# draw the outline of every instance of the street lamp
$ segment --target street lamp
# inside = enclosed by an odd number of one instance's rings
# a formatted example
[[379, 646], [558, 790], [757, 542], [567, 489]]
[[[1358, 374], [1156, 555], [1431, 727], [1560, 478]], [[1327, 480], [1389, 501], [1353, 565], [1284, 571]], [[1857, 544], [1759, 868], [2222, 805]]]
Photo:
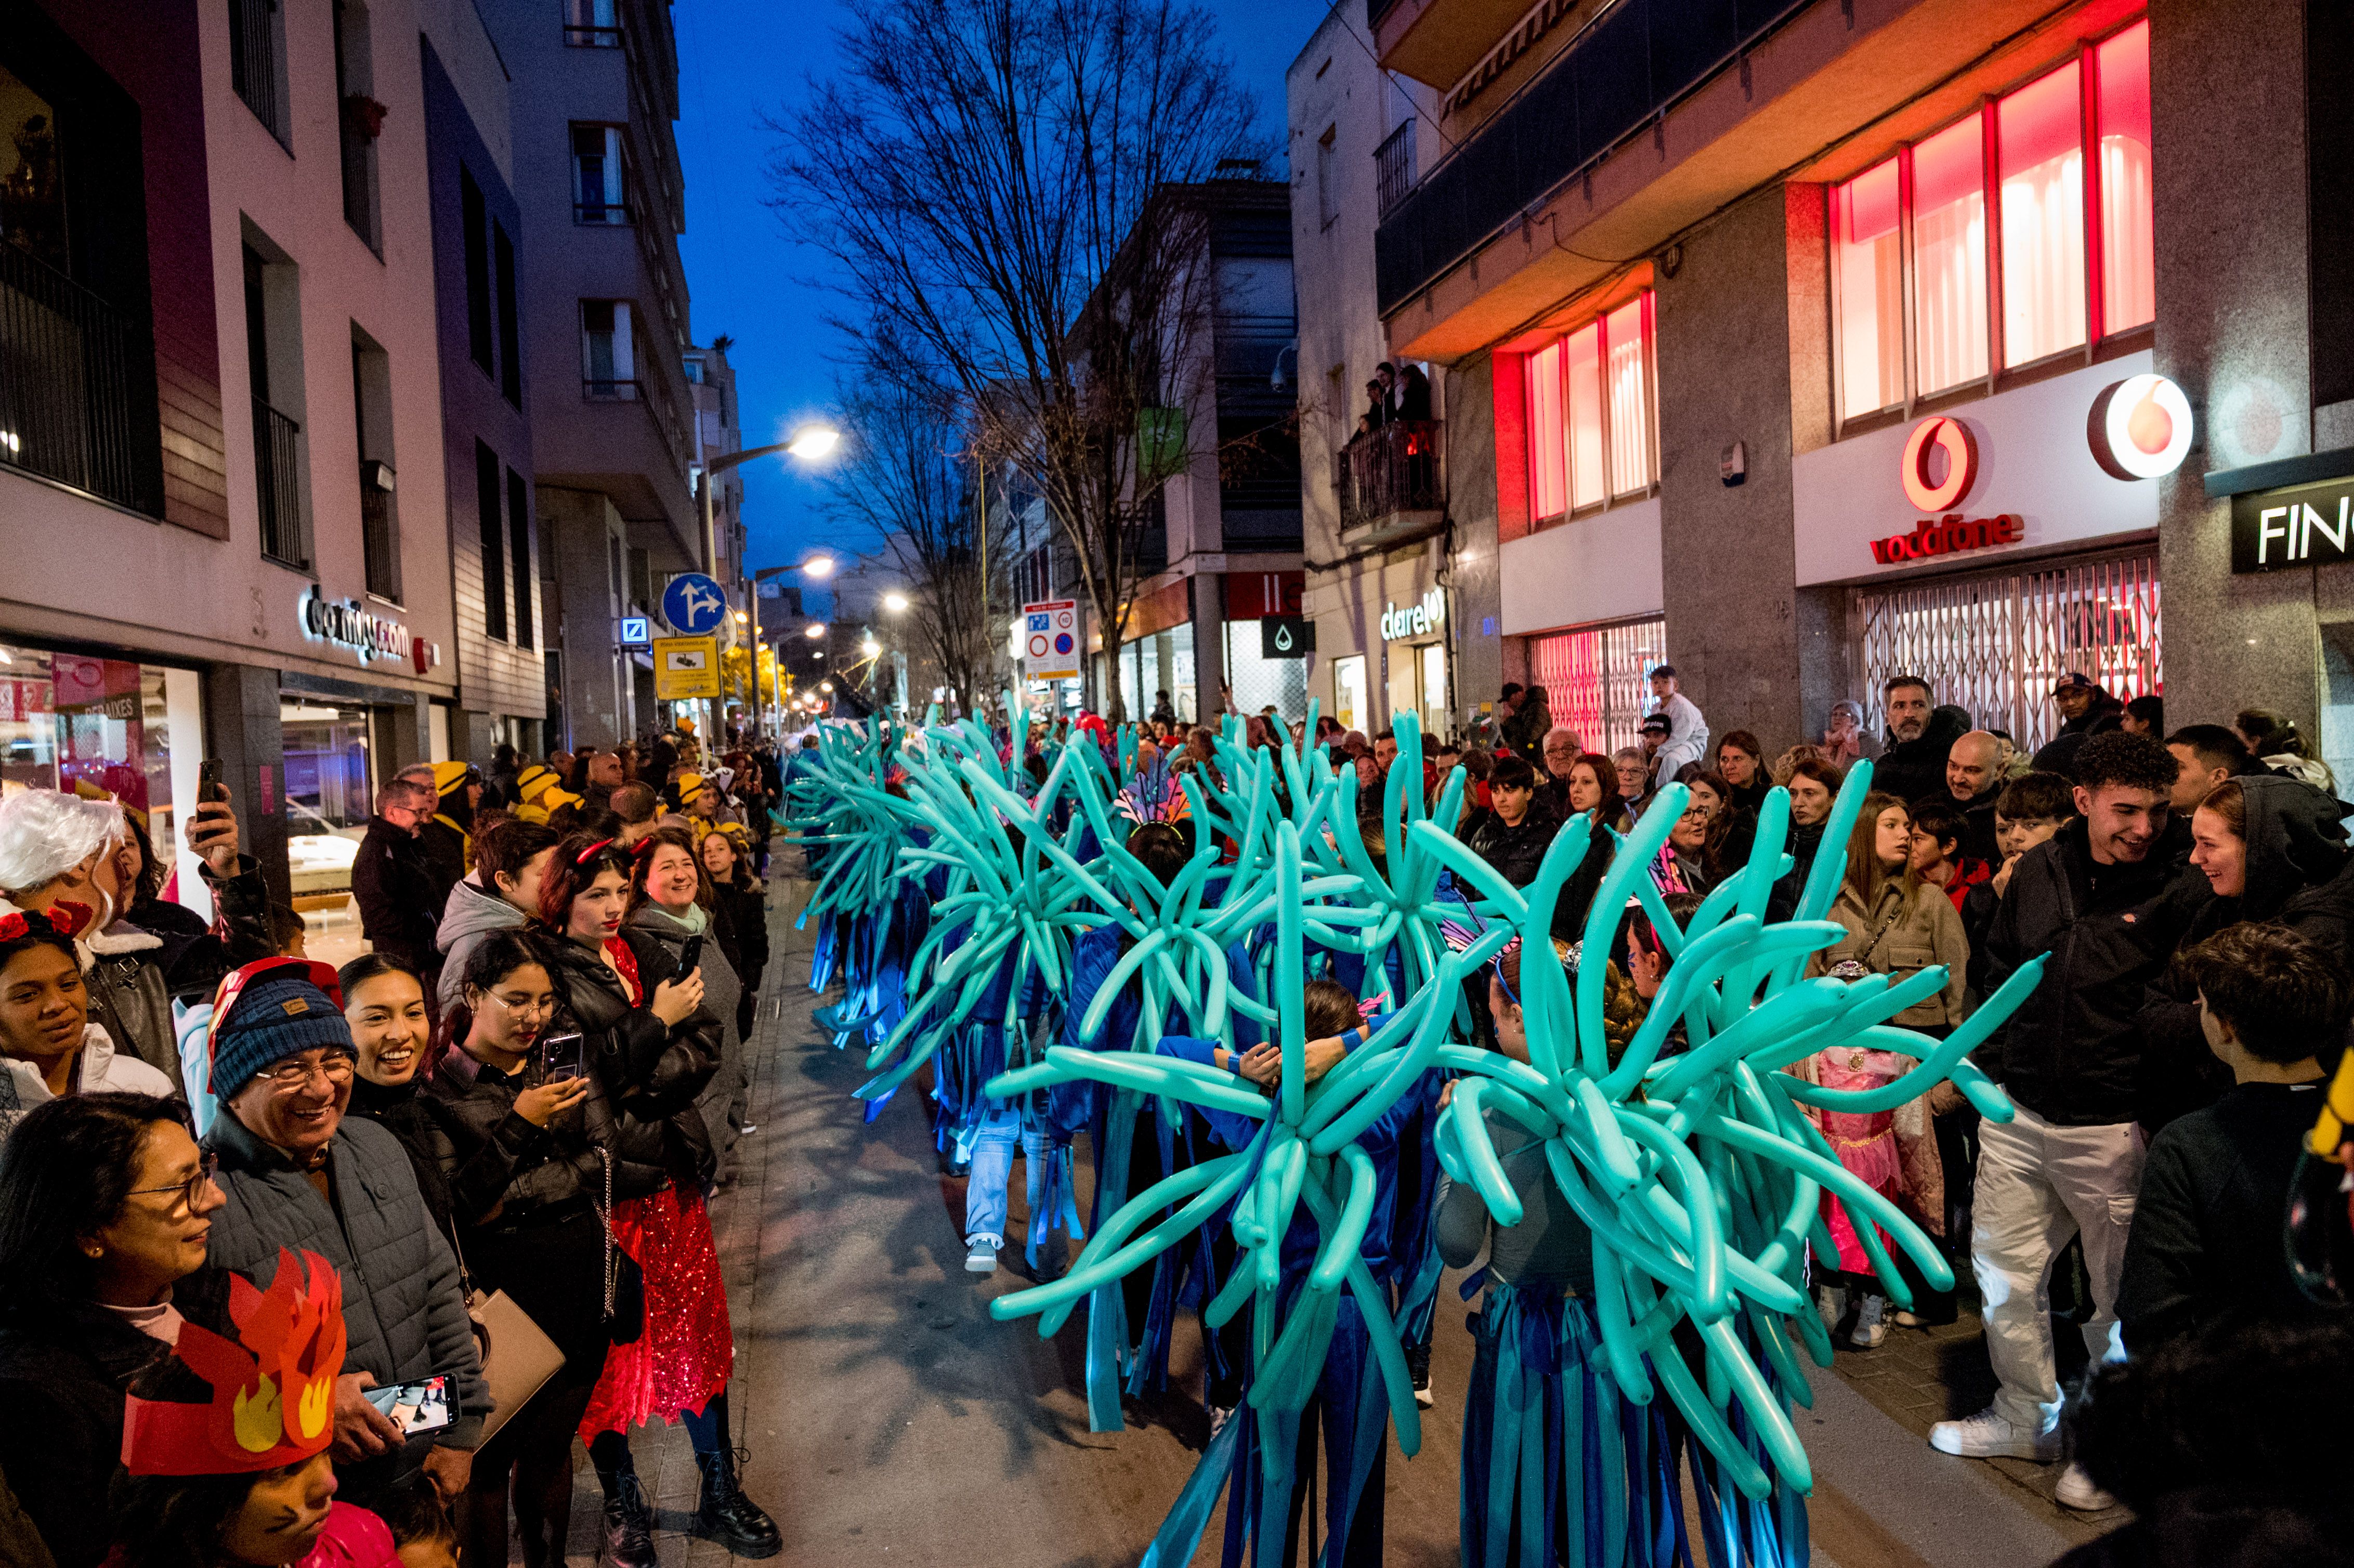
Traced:
[[894, 591], [884, 594], [881, 603], [885, 611], [896, 614], [905, 612], [909, 607], [909, 601], [906, 595]]
[[[840, 432], [828, 425], [813, 424], [801, 427], [787, 441], [722, 454], [702, 454], [702, 549], [705, 570], [716, 578], [716, 525], [712, 481], [716, 473], [764, 456], [784, 451], [805, 461], [819, 460], [832, 452], [841, 440]], [[752, 683], [752, 717], [755, 736], [760, 728], [761, 701], [757, 657], [759, 637], [756, 620], [751, 638], [756, 651]], [[826, 564], [812, 575], [824, 576], [833, 566], [829, 557], [817, 557]], [[757, 585], [752, 609], [757, 613]]]
[[813, 640], [821, 638], [826, 634], [827, 627], [825, 623], [821, 621], [812, 621], [805, 630], [804, 636]]

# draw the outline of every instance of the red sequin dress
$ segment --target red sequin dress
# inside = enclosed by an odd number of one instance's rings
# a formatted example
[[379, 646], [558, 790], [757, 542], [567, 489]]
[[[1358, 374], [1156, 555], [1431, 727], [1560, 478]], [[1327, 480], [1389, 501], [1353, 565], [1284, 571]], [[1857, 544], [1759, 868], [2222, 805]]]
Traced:
[[[682, 1412], [699, 1412], [725, 1388], [733, 1369], [732, 1332], [713, 1229], [701, 1193], [673, 1183], [650, 1195], [617, 1201], [610, 1223], [616, 1242], [643, 1273], [645, 1327], [634, 1341], [612, 1346], [578, 1432], [585, 1443], [601, 1430], [627, 1430], [649, 1420], [675, 1421]], [[605, 945], [633, 1003], [642, 994], [634, 954], [618, 938]]]

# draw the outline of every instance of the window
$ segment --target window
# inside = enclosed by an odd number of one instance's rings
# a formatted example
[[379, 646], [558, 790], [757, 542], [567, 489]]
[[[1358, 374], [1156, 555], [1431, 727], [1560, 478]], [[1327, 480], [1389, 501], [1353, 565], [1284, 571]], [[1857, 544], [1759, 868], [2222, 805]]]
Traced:
[[393, 403], [387, 354], [355, 323], [352, 330], [352, 375], [356, 430], [366, 587], [370, 595], [398, 603], [402, 594], [394, 471], [390, 461], [394, 450], [390, 427]]
[[1338, 187], [1337, 126], [1330, 126], [1322, 134], [1318, 143], [1316, 160], [1317, 194], [1320, 226], [1328, 228], [1339, 217], [1340, 194]]
[[282, 408], [302, 406], [300, 309], [293, 265], [267, 258], [249, 241], [241, 249], [260, 546], [265, 556], [305, 571], [310, 564], [307, 516], [307, 454], [301, 424]]
[[514, 641], [518, 648], [528, 650], [534, 646], [533, 584], [534, 577], [528, 490], [525, 479], [510, 467], [505, 471], [506, 502], [510, 528], [514, 599]]
[[233, 90], [281, 143], [289, 143], [291, 132], [286, 114], [287, 100], [279, 0], [228, 0], [230, 32], [230, 69]]
[[1363, 654], [1337, 658], [1333, 663], [1334, 694], [1333, 716], [1346, 730], [1362, 729], [1367, 722], [1366, 694], [1366, 660]]
[[631, 305], [626, 302], [583, 300], [581, 310], [584, 395], [589, 398], [631, 400], [639, 396], [639, 384], [634, 377]]
[[1655, 400], [1653, 294], [1648, 289], [1605, 315], [1529, 355], [1527, 366], [1529, 464], [1532, 517], [1543, 520], [1599, 504], [1611, 498], [1644, 494], [1658, 478], [1654, 444]]
[[386, 107], [373, 99], [369, 15], [365, 6], [349, 0], [334, 0], [333, 16], [344, 210], [348, 225], [372, 249], [379, 249], [376, 139], [381, 128]]
[[[2154, 320], [2147, 23], [2138, 22], [1832, 189], [1829, 201], [1836, 385], [1841, 420], [1856, 420], [1985, 381], [1990, 373], [2032, 366]], [[2088, 118], [2100, 155], [2089, 167], [2084, 154]], [[2087, 237], [2088, 212], [2100, 231]]]
[[501, 465], [495, 454], [479, 439], [476, 443], [477, 493], [482, 568], [482, 586], [485, 635], [492, 640], [504, 640], [508, 634], [506, 585], [507, 538], [503, 525]]
[[519, 323], [514, 243], [501, 223], [493, 222], [501, 384], [504, 397], [520, 410], [522, 400], [520, 372]]
[[620, 126], [575, 123], [571, 128], [575, 213], [578, 224], [619, 225], [631, 221], [625, 203], [624, 167]]
[[574, 47], [619, 48], [621, 40], [618, 14], [619, 0], [563, 0], [565, 19], [565, 43]]
[[467, 305], [470, 357], [487, 373], [493, 370], [491, 275], [486, 208], [482, 190], [470, 173], [461, 165], [461, 228]]
[[1649, 669], [1667, 660], [1664, 618], [1653, 618], [1638, 621], [1581, 629], [1529, 639], [1531, 683], [1544, 689], [1554, 722], [1576, 729], [1588, 751], [1606, 753], [1639, 743], [1639, 725], [1651, 705], [1648, 683]]

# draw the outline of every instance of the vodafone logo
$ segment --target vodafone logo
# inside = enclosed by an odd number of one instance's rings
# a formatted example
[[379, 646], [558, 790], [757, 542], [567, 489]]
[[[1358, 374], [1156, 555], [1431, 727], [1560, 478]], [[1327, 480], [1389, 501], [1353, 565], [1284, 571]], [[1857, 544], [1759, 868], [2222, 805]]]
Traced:
[[2108, 387], [2094, 401], [2086, 430], [2093, 453], [2105, 472], [2123, 480], [2153, 479], [2172, 472], [2185, 459], [2194, 436], [2193, 417], [2185, 394], [2169, 378], [2153, 374], [2141, 374]]
[[1978, 471], [1978, 450], [1968, 428], [1955, 418], [1940, 416], [1924, 419], [1910, 433], [1903, 455], [1900, 476], [1904, 493], [1914, 508], [1926, 513], [1940, 513], [1956, 504], [1974, 484]]

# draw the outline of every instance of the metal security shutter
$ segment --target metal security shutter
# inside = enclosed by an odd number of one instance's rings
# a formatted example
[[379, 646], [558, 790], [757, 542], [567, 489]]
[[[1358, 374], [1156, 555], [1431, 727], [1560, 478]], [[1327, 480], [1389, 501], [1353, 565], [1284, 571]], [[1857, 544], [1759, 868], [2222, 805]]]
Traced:
[[1545, 689], [1553, 723], [1575, 728], [1588, 751], [1606, 752], [1638, 744], [1638, 726], [1652, 704], [1647, 676], [1651, 666], [1666, 662], [1665, 621], [1661, 617], [1534, 637], [1528, 643], [1532, 681]]
[[2159, 583], [2156, 553], [2144, 551], [2041, 565], [2019, 570], [1851, 591], [1850, 625], [1860, 652], [1869, 733], [1884, 734], [1884, 684], [1896, 674], [1914, 674], [1930, 681], [1935, 703], [1962, 706], [1980, 726], [2007, 730], [2020, 747], [2032, 752], [2053, 737], [2061, 722], [2048, 693], [2058, 675], [2081, 670], [2122, 700], [2162, 691]]

